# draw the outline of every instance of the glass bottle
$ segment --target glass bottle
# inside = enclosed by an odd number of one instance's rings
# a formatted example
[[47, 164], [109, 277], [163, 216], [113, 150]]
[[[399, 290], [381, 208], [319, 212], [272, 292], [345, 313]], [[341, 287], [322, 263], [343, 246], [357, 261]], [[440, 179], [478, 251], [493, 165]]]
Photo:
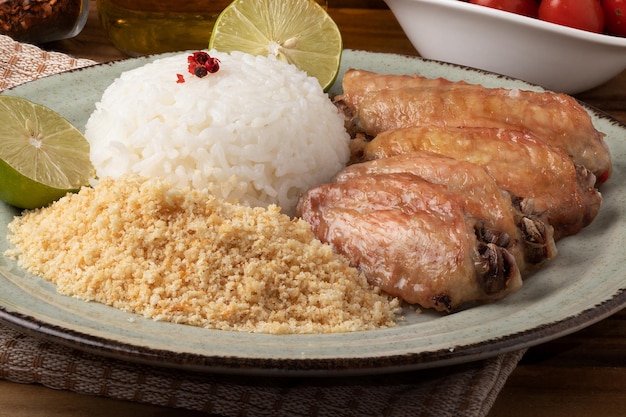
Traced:
[[75, 36], [84, 28], [89, 12], [89, 0], [42, 0], [38, 1], [26, 0], [0, 0], [0, 34], [7, 35], [17, 41], [36, 44], [70, 38]]
[[[132, 56], [186, 50], [207, 49], [213, 25], [217, 17], [225, 7], [233, 0], [97, 0], [98, 10], [102, 24], [110, 39], [117, 48]], [[327, 1], [317, 1], [324, 5]]]

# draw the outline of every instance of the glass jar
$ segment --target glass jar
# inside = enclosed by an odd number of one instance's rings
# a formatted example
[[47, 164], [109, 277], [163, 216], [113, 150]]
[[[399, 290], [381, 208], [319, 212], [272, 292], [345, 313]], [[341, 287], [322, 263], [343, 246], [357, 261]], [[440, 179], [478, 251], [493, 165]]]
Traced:
[[[132, 56], [177, 51], [207, 49], [214, 22], [223, 9], [229, 5], [231, 0], [97, 0], [98, 11], [102, 25], [109, 38], [117, 48]], [[328, 3], [324, 0], [318, 3]]]
[[87, 20], [89, 9], [89, 0], [0, 0], [0, 34], [7, 35], [17, 41], [37, 44], [75, 37], [83, 28]]

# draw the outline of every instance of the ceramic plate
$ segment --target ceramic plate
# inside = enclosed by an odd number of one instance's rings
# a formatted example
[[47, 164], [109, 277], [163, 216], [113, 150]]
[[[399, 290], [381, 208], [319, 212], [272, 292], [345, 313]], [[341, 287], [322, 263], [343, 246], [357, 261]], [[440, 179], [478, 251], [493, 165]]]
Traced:
[[[12, 260], [0, 256], [0, 316], [5, 322], [50, 340], [90, 352], [131, 361], [200, 371], [274, 375], [314, 375], [374, 373], [442, 366], [481, 359], [541, 343], [578, 330], [610, 315], [626, 305], [626, 190], [622, 185], [626, 180], [626, 126], [595, 110], [588, 108], [597, 128], [605, 133], [614, 161], [614, 177], [603, 187], [604, 203], [597, 220], [579, 234], [558, 242], [559, 255], [527, 280], [520, 291], [496, 303], [476, 307], [448, 315], [406, 312], [406, 319], [395, 328], [342, 334], [296, 335], [267, 335], [212, 330], [149, 320], [95, 303], [88, 303], [57, 294], [53, 285], [21, 271]], [[105, 88], [123, 71], [139, 66], [154, 58], [139, 58], [95, 66], [38, 80], [15, 88], [4, 93], [30, 99], [56, 110], [82, 129]], [[427, 76], [439, 76], [494, 86], [538, 88], [522, 82], [475, 70], [410, 57], [345, 50], [341, 71], [353, 67], [388, 73], [421, 73]], [[6, 236], [6, 226], [18, 212], [0, 203], [0, 235]], [[2, 253], [8, 246], [3, 237], [0, 247]]]

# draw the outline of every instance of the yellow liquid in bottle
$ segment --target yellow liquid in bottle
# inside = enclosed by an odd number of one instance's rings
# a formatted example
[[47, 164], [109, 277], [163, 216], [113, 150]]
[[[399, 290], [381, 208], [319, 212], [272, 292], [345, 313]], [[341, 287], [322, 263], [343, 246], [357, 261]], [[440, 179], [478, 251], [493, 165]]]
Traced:
[[[132, 56], [177, 51], [207, 49], [214, 23], [221, 11], [232, 1], [186, 0], [97, 0], [97, 6], [101, 22], [109, 38], [116, 47]], [[327, 8], [327, 1], [318, 1], [323, 7]]]
[[101, 22], [110, 39], [116, 47], [130, 55], [139, 55], [195, 49], [206, 49], [209, 41], [214, 22], [221, 11], [228, 5], [231, 1], [179, 1], [125, 0], [98, 0], [97, 4]]

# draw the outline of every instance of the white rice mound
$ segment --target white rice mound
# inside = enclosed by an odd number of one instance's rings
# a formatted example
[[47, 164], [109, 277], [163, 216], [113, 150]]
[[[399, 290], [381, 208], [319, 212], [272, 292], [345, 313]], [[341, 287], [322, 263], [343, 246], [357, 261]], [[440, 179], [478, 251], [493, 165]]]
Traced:
[[[238, 52], [227, 54], [208, 50], [210, 56], [220, 59], [220, 70], [203, 78], [192, 76], [187, 69], [188, 52], [160, 59], [141, 67], [125, 72], [107, 88], [87, 123], [85, 135], [91, 146], [91, 157], [99, 178], [109, 177], [118, 178], [126, 174], [134, 174], [147, 178], [160, 177], [179, 188], [190, 187], [203, 190], [228, 201], [254, 207], [280, 206], [285, 214], [293, 214], [298, 197], [311, 186], [326, 182], [347, 163], [349, 156], [349, 136], [344, 127], [343, 119], [315, 79], [292, 65], [279, 61], [274, 57], [255, 56]], [[186, 82], [177, 84], [177, 74], [182, 74]]]

